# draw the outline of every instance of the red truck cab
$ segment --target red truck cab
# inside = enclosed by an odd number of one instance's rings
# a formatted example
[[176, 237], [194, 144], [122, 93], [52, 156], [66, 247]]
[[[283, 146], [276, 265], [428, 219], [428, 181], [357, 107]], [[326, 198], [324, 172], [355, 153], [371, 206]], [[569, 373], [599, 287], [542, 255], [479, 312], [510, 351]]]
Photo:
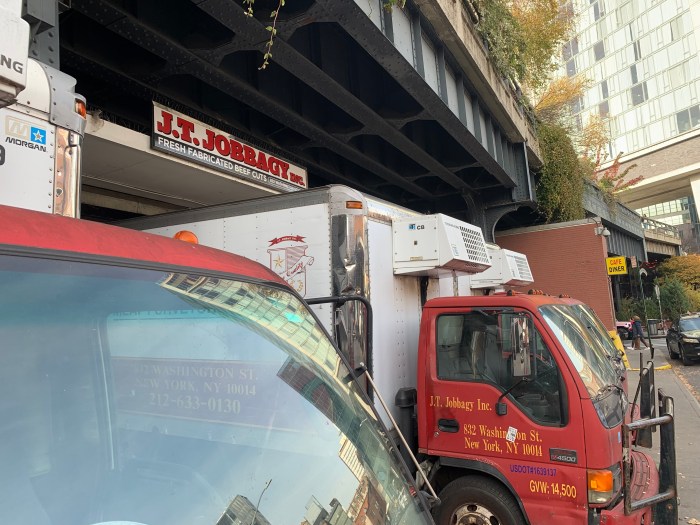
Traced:
[[[442, 502], [435, 515], [438, 525], [453, 523], [482, 523], [632, 524], [667, 523], [661, 516], [675, 506], [675, 469], [660, 482], [659, 471], [649, 454], [632, 445], [631, 430], [625, 427], [630, 408], [617, 353], [606, 330], [589, 307], [575, 300], [548, 296], [507, 293], [487, 296], [439, 298], [426, 302], [423, 311], [419, 349], [417, 391], [418, 448], [432, 467], [431, 476]], [[662, 440], [662, 456], [675, 458], [672, 439]]]
[[265, 525], [287, 523], [354, 523], [427, 525], [431, 522], [422, 496], [416, 491], [368, 399], [350, 371], [345, 360], [300, 296], [263, 265], [228, 253], [164, 237], [0, 205], [0, 449], [0, 523], [43, 525]]

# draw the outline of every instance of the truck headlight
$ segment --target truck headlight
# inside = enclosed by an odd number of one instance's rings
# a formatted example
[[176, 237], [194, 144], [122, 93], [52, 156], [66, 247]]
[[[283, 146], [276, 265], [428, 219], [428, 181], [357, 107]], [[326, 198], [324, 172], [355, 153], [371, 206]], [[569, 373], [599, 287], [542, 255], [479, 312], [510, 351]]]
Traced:
[[622, 480], [622, 473], [618, 464], [608, 469], [596, 470], [587, 470], [588, 504], [603, 505], [611, 502], [620, 489]]

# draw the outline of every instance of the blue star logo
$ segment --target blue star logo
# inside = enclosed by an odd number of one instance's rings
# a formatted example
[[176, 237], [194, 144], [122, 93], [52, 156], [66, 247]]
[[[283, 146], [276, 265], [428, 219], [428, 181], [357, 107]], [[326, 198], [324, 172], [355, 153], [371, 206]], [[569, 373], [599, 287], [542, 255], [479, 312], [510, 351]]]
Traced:
[[31, 127], [30, 134], [30, 140], [35, 143], [45, 145], [46, 143], [46, 132], [44, 129], [36, 127]]

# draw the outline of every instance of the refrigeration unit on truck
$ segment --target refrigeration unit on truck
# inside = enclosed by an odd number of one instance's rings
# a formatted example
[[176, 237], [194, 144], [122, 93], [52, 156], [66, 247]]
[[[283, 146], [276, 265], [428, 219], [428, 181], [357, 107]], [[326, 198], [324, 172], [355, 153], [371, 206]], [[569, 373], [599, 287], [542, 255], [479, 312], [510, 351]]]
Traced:
[[0, 523], [18, 525], [269, 525], [309, 523], [429, 525], [428, 504], [417, 490], [371, 403], [340, 352], [298, 293], [270, 270], [250, 260], [213, 249], [163, 237], [85, 221], [0, 205], [0, 476]]
[[491, 266], [486, 270], [470, 278], [470, 287], [474, 290], [505, 291], [505, 287], [520, 287], [528, 285], [533, 282], [533, 276], [526, 255], [524, 254], [501, 248], [495, 245], [487, 245], [488, 253]]
[[[677, 511], [672, 399], [653, 389], [653, 368], [644, 367], [635, 396], [628, 401], [619, 355], [606, 330], [590, 308], [573, 299], [509, 292], [454, 297], [455, 291], [493, 289], [531, 282], [530, 272], [513, 252], [489, 250], [478, 228], [439, 214], [428, 216], [368, 197], [341, 185], [302, 192], [127, 221], [123, 225], [172, 237], [182, 231], [195, 233], [201, 243], [248, 256], [269, 267], [307, 299], [357, 369], [383, 397], [396, 398], [391, 414], [422, 463], [418, 481], [428, 478], [436, 488], [440, 503], [432, 510], [438, 524], [627, 524], [674, 523]], [[660, 426], [660, 468], [642, 448], [650, 446], [652, 426]]]
[[79, 201], [81, 150], [85, 126], [86, 108], [84, 98], [74, 92], [76, 80], [50, 66], [28, 57], [30, 32], [28, 24], [21, 17], [22, 0], [3, 0], [0, 4], [0, 203], [45, 212], [75, 217], [79, 216]]

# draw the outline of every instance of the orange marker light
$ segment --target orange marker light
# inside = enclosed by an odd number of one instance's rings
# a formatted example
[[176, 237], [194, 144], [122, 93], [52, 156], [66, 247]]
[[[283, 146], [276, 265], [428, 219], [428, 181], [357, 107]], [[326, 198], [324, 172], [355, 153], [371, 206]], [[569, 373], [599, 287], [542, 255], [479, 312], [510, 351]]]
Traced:
[[613, 473], [608, 470], [597, 470], [599, 471], [589, 470], [588, 473], [588, 485], [589, 489], [599, 492], [609, 492], [613, 490]]
[[194, 244], [198, 244], [198, 237], [192, 232], [187, 230], [178, 231], [173, 237], [175, 239]]
[[[611, 501], [614, 496], [616, 485], [615, 474], [610, 470], [587, 470], [588, 502], [594, 504], [605, 504]], [[619, 480], [617, 484], [619, 487]]]
[[360, 201], [346, 201], [346, 209], [363, 209], [363, 203]]
[[82, 118], [86, 119], [86, 106], [84, 101], [79, 99], [75, 99], [75, 112], [79, 114]]

